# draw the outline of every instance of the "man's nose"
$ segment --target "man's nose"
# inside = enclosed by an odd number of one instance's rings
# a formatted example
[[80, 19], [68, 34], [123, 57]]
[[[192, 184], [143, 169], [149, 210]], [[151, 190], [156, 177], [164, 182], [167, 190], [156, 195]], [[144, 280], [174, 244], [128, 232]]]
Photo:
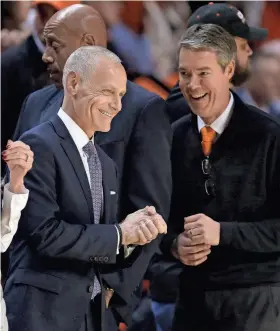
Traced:
[[51, 54], [51, 53], [48, 48], [46, 48], [44, 53], [43, 54], [42, 58], [43, 62], [46, 62], [44, 63], [49, 64], [54, 62], [54, 59], [52, 55]]

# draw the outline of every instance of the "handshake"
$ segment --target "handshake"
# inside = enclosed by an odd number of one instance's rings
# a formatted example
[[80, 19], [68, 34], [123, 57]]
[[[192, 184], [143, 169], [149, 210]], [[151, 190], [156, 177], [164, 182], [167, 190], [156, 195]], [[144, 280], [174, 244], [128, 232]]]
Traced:
[[131, 245], [144, 245], [151, 242], [153, 240], [160, 234], [167, 234], [167, 226], [161, 215], [157, 214], [155, 207], [148, 206], [143, 209], [137, 211], [127, 216], [124, 221], [119, 224], [122, 232], [122, 245], [126, 246]]

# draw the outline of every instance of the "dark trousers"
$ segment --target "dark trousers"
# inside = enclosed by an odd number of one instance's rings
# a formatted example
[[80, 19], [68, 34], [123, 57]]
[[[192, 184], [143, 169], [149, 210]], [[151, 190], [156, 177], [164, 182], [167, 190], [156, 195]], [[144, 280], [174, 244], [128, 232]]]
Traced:
[[[79, 331], [101, 331], [101, 299], [100, 295], [97, 295], [95, 299], [92, 301], [90, 301], [90, 305], [89, 305], [87, 313], [85, 315], [80, 328]], [[102, 331], [117, 331], [117, 324], [115, 319], [110, 309], [106, 309], [104, 319], [105, 323], [104, 328]]]
[[176, 305], [175, 315], [173, 323], [172, 331], [267, 331], [280, 331], [280, 284], [275, 285], [255, 286], [256, 287], [232, 289], [220, 291], [202, 291], [191, 289], [183, 295], [180, 292], [180, 297]]

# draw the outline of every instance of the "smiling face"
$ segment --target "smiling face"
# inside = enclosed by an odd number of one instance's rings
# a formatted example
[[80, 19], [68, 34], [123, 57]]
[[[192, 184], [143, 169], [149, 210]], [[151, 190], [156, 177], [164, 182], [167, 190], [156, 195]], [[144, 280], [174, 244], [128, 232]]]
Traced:
[[210, 124], [217, 118], [218, 118], [228, 105], [230, 94], [229, 95], [230, 81], [234, 72], [234, 61], [231, 61], [224, 70], [218, 62], [218, 58], [215, 52], [210, 50], [197, 50], [195, 51], [182, 47], [179, 56], [179, 85], [184, 96], [191, 108], [192, 112], [201, 117], [205, 123]]
[[112, 120], [122, 108], [122, 98], [126, 92], [126, 84], [127, 80], [126, 73], [122, 65], [114, 62], [105, 58], [97, 60], [99, 61], [94, 72], [92, 74], [88, 81], [82, 81], [79, 75], [72, 73], [69, 74], [66, 82], [68, 95], [69, 94], [72, 101], [73, 111], [71, 116], [74, 120], [87, 134], [90, 138], [96, 131], [106, 132], [110, 130]]

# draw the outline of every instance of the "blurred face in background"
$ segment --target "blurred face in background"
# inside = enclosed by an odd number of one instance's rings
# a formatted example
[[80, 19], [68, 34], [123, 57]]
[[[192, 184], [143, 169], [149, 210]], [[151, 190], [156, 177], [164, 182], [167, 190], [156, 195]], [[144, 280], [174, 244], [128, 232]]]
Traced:
[[269, 105], [271, 102], [280, 100], [280, 63], [279, 59], [275, 56], [271, 55], [265, 56], [255, 59], [253, 64], [254, 68], [252, 75], [248, 82], [248, 89], [252, 96], [255, 101], [260, 107]]
[[234, 37], [237, 47], [237, 53], [236, 66], [234, 75], [232, 79], [232, 84], [235, 86], [239, 86], [243, 84], [249, 77], [251, 72], [250, 57], [252, 56], [253, 52], [249, 45], [247, 40], [243, 38], [238, 37]]

